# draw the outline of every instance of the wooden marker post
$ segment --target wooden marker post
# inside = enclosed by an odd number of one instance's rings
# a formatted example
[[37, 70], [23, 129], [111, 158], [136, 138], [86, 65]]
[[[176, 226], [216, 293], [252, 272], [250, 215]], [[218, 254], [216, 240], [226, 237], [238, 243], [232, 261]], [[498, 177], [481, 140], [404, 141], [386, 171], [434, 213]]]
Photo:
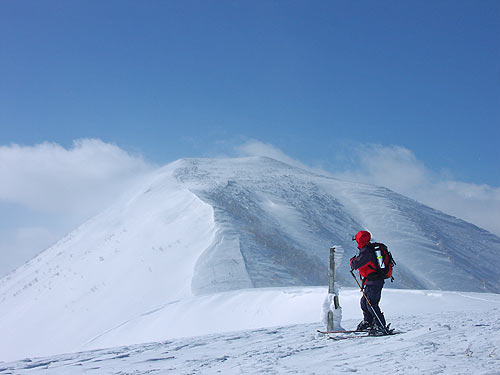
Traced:
[[[330, 247], [330, 256], [329, 279], [329, 287], [328, 294], [335, 294], [334, 282], [335, 284], [335, 247]], [[334, 330], [334, 322], [333, 318], [334, 314], [330, 307], [327, 318], [327, 330], [330, 331]], [[334, 295], [334, 308], [337, 309], [340, 307], [339, 303], [339, 299], [338, 295]]]

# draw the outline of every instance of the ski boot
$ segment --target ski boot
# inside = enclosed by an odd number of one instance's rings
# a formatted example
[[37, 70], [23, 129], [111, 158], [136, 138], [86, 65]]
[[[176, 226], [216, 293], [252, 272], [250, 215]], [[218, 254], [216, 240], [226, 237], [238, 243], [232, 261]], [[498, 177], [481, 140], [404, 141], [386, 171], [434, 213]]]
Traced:
[[364, 331], [368, 330], [372, 327], [372, 323], [365, 320], [362, 320], [358, 325], [356, 329], [356, 331]]
[[378, 322], [374, 322], [372, 326], [370, 327], [368, 335], [371, 336], [380, 336], [389, 335], [393, 334], [394, 330], [395, 329], [390, 329], [390, 324], [389, 324], [385, 327], [381, 326]]

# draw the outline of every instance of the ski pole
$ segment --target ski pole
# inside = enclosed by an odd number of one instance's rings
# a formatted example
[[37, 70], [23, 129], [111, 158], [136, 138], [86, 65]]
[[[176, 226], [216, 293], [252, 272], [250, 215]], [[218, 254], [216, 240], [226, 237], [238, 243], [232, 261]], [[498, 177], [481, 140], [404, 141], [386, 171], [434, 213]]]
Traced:
[[354, 272], [351, 268], [351, 274], [355, 280], [363, 295], [366, 300], [372, 311], [372, 312], [377, 319], [381, 327], [383, 327], [383, 329], [384, 333], [388, 335], [389, 333], [387, 330], [387, 329], [382, 323], [378, 315], [375, 311], [370, 301], [366, 295], [364, 291], [359, 282], [354, 274]]

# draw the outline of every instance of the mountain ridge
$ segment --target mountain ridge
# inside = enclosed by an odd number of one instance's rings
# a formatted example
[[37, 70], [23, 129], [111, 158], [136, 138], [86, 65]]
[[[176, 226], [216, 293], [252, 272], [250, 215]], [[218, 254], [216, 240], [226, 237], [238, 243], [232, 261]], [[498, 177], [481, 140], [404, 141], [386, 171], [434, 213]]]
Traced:
[[[337, 283], [344, 287], [355, 286], [350, 274], [348, 260], [356, 251], [350, 237], [360, 229], [369, 229], [378, 241], [386, 243], [397, 261], [394, 284], [387, 282], [387, 287], [475, 292], [500, 292], [499, 260], [495, 254], [500, 251], [500, 239], [488, 232], [384, 188], [340, 180], [307, 171], [267, 158], [240, 158], [236, 159], [184, 159], [166, 165], [147, 178], [142, 184], [109, 208], [85, 223], [46, 251], [0, 281], [0, 326], [6, 345], [23, 346], [28, 339], [36, 345], [53, 345], [64, 348], [70, 340], [75, 350], [104, 332], [169, 303], [216, 293], [252, 288], [286, 287], [327, 285], [329, 247], [334, 244], [345, 254], [337, 266]], [[162, 327], [168, 337], [169, 327]]]

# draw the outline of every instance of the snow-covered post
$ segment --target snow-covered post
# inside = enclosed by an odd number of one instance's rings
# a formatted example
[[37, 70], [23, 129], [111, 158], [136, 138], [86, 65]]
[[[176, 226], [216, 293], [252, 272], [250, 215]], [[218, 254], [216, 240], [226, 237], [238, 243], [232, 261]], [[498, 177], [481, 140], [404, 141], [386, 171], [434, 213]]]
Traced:
[[338, 287], [335, 283], [335, 265], [336, 261], [340, 263], [343, 253], [341, 246], [333, 246], [330, 248], [329, 279], [329, 284], [328, 295], [324, 302], [323, 311], [323, 319], [327, 327], [327, 331], [340, 330], [344, 330], [341, 326], [342, 312], [339, 302], [339, 292]]

